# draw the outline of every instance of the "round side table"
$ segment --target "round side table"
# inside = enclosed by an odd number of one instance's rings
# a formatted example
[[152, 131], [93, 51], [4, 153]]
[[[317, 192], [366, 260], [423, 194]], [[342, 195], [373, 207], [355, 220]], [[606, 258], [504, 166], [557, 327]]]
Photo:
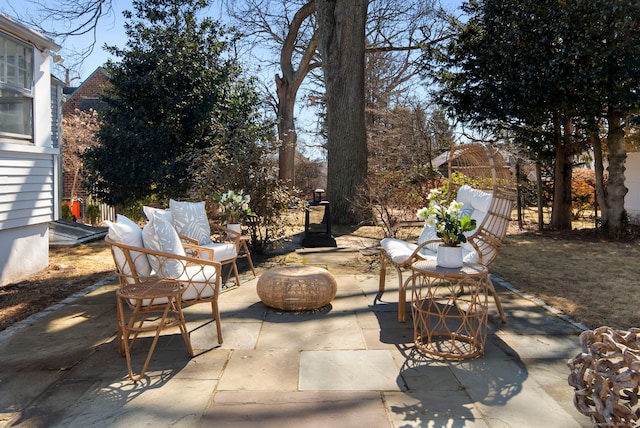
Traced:
[[411, 304], [414, 326], [414, 341], [418, 350], [426, 354], [444, 358], [463, 359], [475, 358], [483, 354], [486, 342], [489, 280], [487, 267], [477, 264], [465, 264], [460, 268], [443, 268], [437, 265], [435, 260], [422, 260], [412, 264], [412, 297]]
[[[135, 382], [143, 378], [157, 343], [161, 331], [173, 327], [178, 326], [186, 345], [189, 355], [193, 357], [193, 351], [182, 311], [181, 302], [182, 294], [184, 290], [178, 282], [167, 280], [156, 280], [122, 287], [116, 291], [119, 333], [119, 348], [120, 354], [126, 356], [129, 377]], [[131, 359], [131, 349], [139, 334], [146, 332], [156, 332], [141, 371], [137, 376], [133, 374]], [[148, 321], [148, 317], [153, 314], [161, 315]], [[129, 307], [131, 311], [125, 311], [125, 307]]]

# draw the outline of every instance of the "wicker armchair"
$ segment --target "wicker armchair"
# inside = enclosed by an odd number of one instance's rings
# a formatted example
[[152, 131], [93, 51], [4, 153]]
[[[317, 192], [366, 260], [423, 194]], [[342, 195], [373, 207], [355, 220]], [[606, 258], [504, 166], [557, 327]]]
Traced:
[[[229, 265], [229, 270], [225, 276], [224, 281], [228, 280], [232, 271], [237, 285], [240, 286], [239, 272], [237, 266], [237, 259], [241, 249], [241, 235], [233, 230], [215, 224], [211, 224], [213, 240], [207, 244], [201, 244], [198, 239], [179, 234], [187, 253], [197, 257], [220, 262], [222, 266]], [[200, 251], [199, 255], [195, 251]]]
[[[229, 266], [228, 275], [222, 279], [225, 283], [233, 270], [237, 287], [240, 285], [239, 275], [236, 262], [240, 246], [240, 235], [225, 228], [225, 234], [218, 240], [220, 233], [212, 234], [211, 225], [206, 213], [205, 202], [196, 202], [178, 201], [170, 199], [169, 210], [156, 208], [144, 205], [143, 210], [149, 222], [154, 222], [154, 214], [161, 214], [168, 220], [176, 231], [183, 244], [187, 255], [198, 258], [213, 260], [219, 262], [224, 266]], [[196, 254], [195, 250], [201, 252]]]
[[[110, 245], [121, 287], [153, 280], [162, 279], [173, 279], [179, 282], [185, 289], [182, 295], [182, 307], [200, 303], [211, 303], [212, 317], [216, 323], [217, 329], [218, 343], [222, 344], [223, 340], [218, 302], [221, 285], [221, 263], [209, 259], [205, 259], [162, 252], [118, 242], [107, 236], [104, 240]], [[184, 243], [185, 251], [190, 250], [197, 254], [201, 254], [210, 250]], [[159, 267], [149, 270], [150, 265]]]
[[[456, 147], [449, 152], [447, 173], [449, 178], [457, 173], [465, 176], [467, 182], [471, 181], [473, 188], [492, 194], [491, 203], [483, 220], [477, 226], [473, 234], [466, 238], [477, 254], [475, 262], [488, 266], [494, 261], [505, 238], [516, 196], [515, 185], [510, 168], [497, 149], [480, 144], [470, 144]], [[427, 257], [424, 248], [438, 241], [430, 240], [419, 245], [393, 239], [385, 239], [392, 245], [383, 245], [379, 283], [379, 295], [385, 292], [386, 268], [389, 263], [396, 269], [399, 283], [399, 303], [398, 318], [400, 322], [405, 322], [406, 302], [406, 291], [410, 278], [403, 281], [402, 270], [409, 269], [412, 263]], [[493, 296], [502, 321], [506, 323], [506, 317], [493, 284], [490, 282], [490, 291]], [[456, 195], [460, 185], [450, 181], [449, 197]]]

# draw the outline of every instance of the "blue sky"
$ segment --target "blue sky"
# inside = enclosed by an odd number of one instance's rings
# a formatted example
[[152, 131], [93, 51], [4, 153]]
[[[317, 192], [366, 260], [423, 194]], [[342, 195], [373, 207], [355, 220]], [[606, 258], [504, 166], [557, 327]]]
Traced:
[[[121, 47], [125, 46], [127, 39], [124, 30], [124, 19], [121, 13], [125, 10], [133, 10], [130, 0], [111, 0], [112, 8], [109, 14], [100, 20], [96, 33], [96, 44], [93, 52], [79, 67], [72, 53], [86, 49], [91, 43], [93, 38], [92, 34], [79, 37], [71, 37], [66, 40], [54, 40], [63, 47], [59, 53], [66, 59], [62, 63], [62, 67], [54, 67], [52, 71], [54, 75], [64, 81], [65, 77], [65, 68], [69, 69], [70, 85], [77, 86], [108, 60], [111, 56], [102, 48], [105, 44]], [[303, 148], [307, 143], [312, 146], [316, 137], [314, 132], [317, 126], [317, 118], [313, 109], [305, 105], [304, 101], [299, 101], [296, 110], [296, 122], [298, 130], [299, 142]], [[53, 8], [57, 5], [57, 0], [0, 0], [0, 11], [14, 18], [28, 13], [34, 9], [34, 2], [44, 3]], [[206, 15], [217, 20], [225, 21], [224, 8], [220, 6], [220, 0], [212, 0], [212, 5]], [[280, 71], [275, 67], [263, 67], [261, 69], [262, 78], [268, 85], [273, 83], [273, 76]], [[452, 11], [461, 4], [463, 0], [440, 0], [445, 8]], [[304, 154], [314, 158], [318, 158], [318, 152], [312, 148]], [[304, 97], [301, 93], [300, 98]]]
[[[112, 11], [106, 18], [100, 21], [96, 34], [97, 43], [93, 52], [80, 67], [74, 67], [72, 56], [74, 52], [80, 51], [89, 46], [92, 40], [92, 35], [70, 38], [65, 41], [54, 40], [63, 46], [60, 54], [66, 59], [62, 66], [73, 69], [70, 76], [81, 82], [85, 79], [98, 67], [103, 64], [110, 58], [103, 48], [105, 44], [124, 47], [127, 39], [123, 29], [124, 19], [121, 13], [125, 10], [132, 10], [131, 0], [112, 0]], [[14, 18], [18, 15], [27, 13], [34, 8], [32, 0], [0, 0], [0, 11]], [[218, 0], [212, 0], [213, 4], [207, 14], [214, 19], [224, 20], [223, 11]], [[463, 0], [441, 0], [447, 9], [453, 9], [461, 4]], [[57, 0], [35, 0], [46, 4], [52, 7], [56, 5]], [[74, 79], [73, 86], [78, 83]], [[57, 77], [64, 79], [62, 75]]]
[[[93, 53], [79, 66], [74, 66], [73, 53], [86, 49], [91, 43], [93, 39], [93, 34], [71, 37], [64, 41], [54, 40], [62, 46], [60, 53], [65, 59], [63, 66], [73, 69], [69, 76], [75, 80], [71, 83], [74, 86], [86, 79], [96, 68], [104, 64], [111, 57], [103, 48], [104, 44], [124, 47], [127, 40], [124, 30], [124, 19], [122, 14], [123, 10], [133, 10], [130, 0], [112, 0], [112, 9], [110, 13], [100, 20], [96, 33], [96, 43]], [[22, 14], [28, 13], [35, 9], [32, 0], [0, 0], [0, 12], [4, 13], [15, 19]], [[215, 19], [220, 18], [220, 7], [212, 6], [208, 14]], [[57, 0], [35, 0], [46, 4], [51, 7], [55, 7]], [[58, 75], [54, 72], [56, 76], [64, 80], [64, 75]], [[63, 74], [64, 70], [58, 73]]]

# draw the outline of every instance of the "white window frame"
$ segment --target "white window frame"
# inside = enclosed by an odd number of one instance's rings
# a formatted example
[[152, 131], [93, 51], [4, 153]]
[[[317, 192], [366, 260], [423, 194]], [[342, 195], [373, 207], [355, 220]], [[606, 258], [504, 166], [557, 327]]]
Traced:
[[34, 143], [33, 119], [34, 113], [34, 47], [18, 40], [0, 31], [0, 142], [15, 143]]

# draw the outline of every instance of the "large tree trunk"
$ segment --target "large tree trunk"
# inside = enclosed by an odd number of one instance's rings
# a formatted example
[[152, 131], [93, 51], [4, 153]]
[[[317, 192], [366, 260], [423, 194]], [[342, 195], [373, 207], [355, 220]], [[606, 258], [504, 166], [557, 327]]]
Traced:
[[625, 178], [624, 173], [625, 169], [626, 153], [623, 146], [624, 136], [624, 130], [622, 126], [620, 112], [613, 108], [610, 108], [607, 115], [608, 127], [607, 145], [608, 151], [608, 177], [606, 197], [607, 221], [605, 225], [608, 235], [612, 238], [619, 239], [625, 234], [625, 220], [624, 199], [628, 190], [625, 186]]
[[295, 157], [297, 141], [297, 134], [295, 129], [294, 110], [297, 88], [293, 89], [287, 76], [280, 77], [276, 74], [276, 80], [278, 100], [278, 134], [282, 144], [279, 153], [279, 178], [282, 180], [292, 189], [295, 184]]
[[609, 210], [607, 209], [606, 190], [604, 179], [604, 172], [602, 148], [602, 143], [600, 139], [599, 131], [596, 126], [590, 135], [591, 143], [593, 148], [594, 154], [595, 183], [596, 197], [596, 206], [600, 206], [600, 215], [601, 225], [605, 225], [608, 224], [608, 218]]
[[544, 202], [543, 191], [542, 168], [541, 161], [537, 159], [536, 164], [536, 170], [537, 200], [537, 204], [538, 208], [537, 212], [538, 216], [538, 231], [541, 232], [544, 230]]
[[367, 171], [367, 152], [365, 118], [364, 64], [365, 44], [365, 26], [367, 14], [367, 0], [316, 0], [319, 39], [318, 44], [322, 58], [327, 102], [328, 164], [327, 197], [330, 202], [333, 222], [341, 224], [356, 224], [367, 217], [361, 212], [355, 212], [351, 209], [358, 187], [364, 184]]
[[572, 225], [572, 206], [571, 202], [572, 194], [572, 169], [573, 151], [571, 142], [572, 134], [570, 125], [566, 123], [562, 131], [559, 121], [559, 117], [554, 117], [555, 139], [555, 162], [554, 185], [554, 194], [552, 210], [551, 226], [555, 229], [571, 229]]
[[297, 143], [297, 134], [295, 128], [294, 109], [298, 90], [304, 78], [313, 67], [312, 61], [316, 48], [317, 36], [313, 36], [299, 61], [298, 70], [294, 68], [293, 61], [298, 34], [303, 23], [307, 19], [315, 12], [315, 1], [310, 0], [297, 11], [289, 25], [288, 32], [283, 43], [280, 58], [280, 66], [283, 76], [276, 75], [276, 82], [278, 102], [278, 133], [282, 144], [279, 154], [279, 176], [291, 189], [295, 184], [295, 158]]

